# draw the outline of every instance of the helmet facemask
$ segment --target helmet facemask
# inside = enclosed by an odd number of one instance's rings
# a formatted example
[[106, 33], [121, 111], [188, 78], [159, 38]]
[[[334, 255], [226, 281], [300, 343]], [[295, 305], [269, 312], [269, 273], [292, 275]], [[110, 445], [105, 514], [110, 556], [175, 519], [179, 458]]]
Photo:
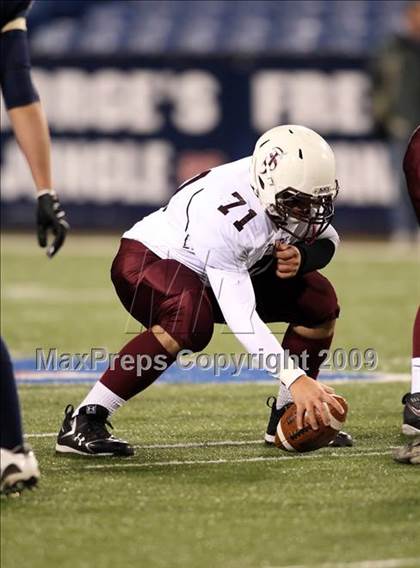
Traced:
[[[277, 226], [301, 241], [312, 242], [324, 232], [331, 223], [334, 213], [334, 201], [338, 192], [338, 183], [336, 180], [336, 185], [334, 189], [317, 195], [311, 195], [294, 189], [290, 187], [278, 192], [275, 197], [275, 204], [268, 205], [266, 211], [269, 216]], [[302, 234], [302, 229], [306, 224], [306, 228]]]

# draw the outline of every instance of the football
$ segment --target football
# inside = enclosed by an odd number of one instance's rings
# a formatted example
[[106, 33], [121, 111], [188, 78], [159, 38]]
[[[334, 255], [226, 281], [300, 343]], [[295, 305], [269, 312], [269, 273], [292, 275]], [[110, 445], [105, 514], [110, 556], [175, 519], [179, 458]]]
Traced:
[[313, 430], [311, 426], [307, 425], [300, 429], [297, 428], [296, 415], [296, 406], [293, 402], [286, 410], [279, 421], [275, 437], [275, 445], [280, 449], [291, 452], [306, 452], [313, 451], [326, 446], [335, 438], [339, 430], [341, 430], [347, 416], [348, 408], [346, 400], [342, 397], [337, 395], [333, 395], [344, 409], [344, 414], [340, 415], [335, 408], [325, 403], [330, 415], [330, 426], [325, 426], [320, 419], [318, 430]]

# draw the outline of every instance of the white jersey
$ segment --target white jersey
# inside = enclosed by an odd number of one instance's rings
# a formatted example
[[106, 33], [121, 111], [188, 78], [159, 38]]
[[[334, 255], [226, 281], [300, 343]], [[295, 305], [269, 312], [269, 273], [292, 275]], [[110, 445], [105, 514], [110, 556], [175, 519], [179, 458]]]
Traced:
[[[250, 170], [251, 156], [217, 167], [184, 183], [166, 206], [144, 218], [125, 233], [122, 237], [140, 241], [161, 258], [175, 259], [197, 273], [210, 284], [219, 303], [227, 324], [250, 353], [282, 354], [283, 350], [277, 340], [255, 311], [255, 296], [250, 277], [254, 265], [265, 255], [271, 255], [276, 241], [291, 243], [297, 240], [288, 233], [278, 229], [268, 216], [250, 185]], [[304, 372], [300, 369], [287, 367], [285, 363], [279, 377], [288, 386]], [[330, 226], [321, 238], [330, 238], [337, 246], [338, 234]], [[302, 223], [302, 235], [307, 227]], [[293, 230], [300, 229], [294, 224]]]

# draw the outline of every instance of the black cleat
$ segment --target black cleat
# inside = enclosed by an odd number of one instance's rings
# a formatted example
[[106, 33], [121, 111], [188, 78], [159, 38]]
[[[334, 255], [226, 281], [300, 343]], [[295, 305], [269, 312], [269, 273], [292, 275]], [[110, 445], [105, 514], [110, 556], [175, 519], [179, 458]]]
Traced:
[[333, 447], [352, 447], [353, 445], [353, 439], [351, 435], [343, 431], [339, 431], [336, 436], [334, 440], [331, 441], [328, 445], [328, 446]]
[[281, 417], [284, 413], [291, 403], [285, 405], [279, 409], [276, 408], [276, 400], [277, 400], [275, 396], [271, 396], [266, 399], [266, 404], [271, 410], [270, 416], [265, 435], [264, 436], [264, 440], [267, 445], [274, 445], [275, 441], [275, 437], [277, 426], [279, 422]]
[[89, 405], [82, 407], [79, 411], [78, 415], [73, 418], [74, 409], [72, 405], [68, 405], [65, 410], [65, 417], [57, 438], [56, 448], [56, 452], [62, 454], [75, 454], [93, 456], [118, 456], [125, 457], [134, 455], [134, 449], [125, 441], [116, 438], [108, 432], [106, 426], [113, 427], [107, 420], [109, 413], [107, 409], [99, 405]]
[[[266, 432], [264, 436], [264, 440], [267, 445], [274, 445], [275, 441], [275, 436], [278, 423], [281, 417], [291, 403], [287, 404], [278, 410], [276, 407], [276, 397], [272, 396], [267, 399], [266, 403], [269, 408], [271, 408], [271, 412]], [[330, 442], [328, 446], [335, 447], [349, 447], [353, 446], [353, 439], [347, 432], [339, 431], [335, 439]]]
[[1, 447], [1, 466], [0, 493], [6, 495], [15, 494], [19, 494], [26, 488], [30, 489], [37, 484], [40, 474], [37, 460], [32, 450], [27, 444], [11, 450]]
[[402, 431], [404, 435], [411, 436], [416, 436], [420, 435], [420, 392], [416, 393], [408, 393], [403, 396], [402, 403], [404, 404], [403, 419]]

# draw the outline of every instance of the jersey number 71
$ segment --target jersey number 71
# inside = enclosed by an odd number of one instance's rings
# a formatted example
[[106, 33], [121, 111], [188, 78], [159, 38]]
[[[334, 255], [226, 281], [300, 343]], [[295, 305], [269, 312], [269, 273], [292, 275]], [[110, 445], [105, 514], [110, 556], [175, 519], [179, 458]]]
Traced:
[[[237, 200], [225, 205], [219, 205], [218, 209], [223, 215], [227, 215], [230, 209], [246, 205], [245, 199], [237, 192], [233, 192], [232, 196]], [[242, 231], [245, 225], [258, 214], [252, 209], [248, 209], [248, 213], [242, 218], [233, 222], [233, 224], [238, 231]]]

